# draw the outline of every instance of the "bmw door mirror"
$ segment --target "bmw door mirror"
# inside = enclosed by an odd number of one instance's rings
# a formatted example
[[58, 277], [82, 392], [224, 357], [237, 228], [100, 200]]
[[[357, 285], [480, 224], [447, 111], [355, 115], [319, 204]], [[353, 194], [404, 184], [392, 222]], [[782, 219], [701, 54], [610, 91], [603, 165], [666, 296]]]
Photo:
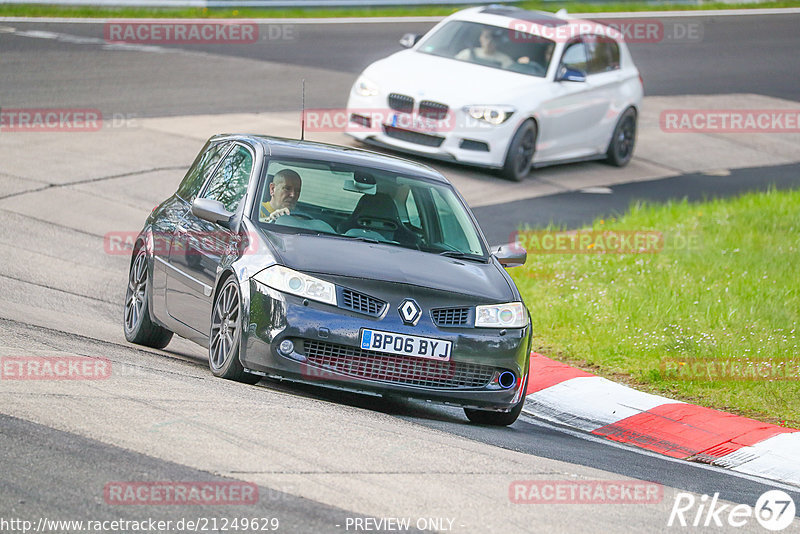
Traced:
[[201, 219], [222, 225], [227, 227], [233, 214], [227, 211], [222, 203], [213, 199], [197, 198], [192, 202], [191, 212]]
[[516, 243], [510, 243], [501, 246], [496, 249], [493, 254], [502, 266], [507, 268], [521, 266], [525, 264], [527, 259], [527, 254], [526, 250]]
[[558, 73], [556, 77], [556, 81], [581, 82], [586, 82], [586, 73], [580, 70], [576, 69], [570, 69], [565, 65], [561, 65], [559, 69]]
[[411, 33], [405, 33], [399, 42], [404, 48], [411, 48], [418, 42], [422, 35]]

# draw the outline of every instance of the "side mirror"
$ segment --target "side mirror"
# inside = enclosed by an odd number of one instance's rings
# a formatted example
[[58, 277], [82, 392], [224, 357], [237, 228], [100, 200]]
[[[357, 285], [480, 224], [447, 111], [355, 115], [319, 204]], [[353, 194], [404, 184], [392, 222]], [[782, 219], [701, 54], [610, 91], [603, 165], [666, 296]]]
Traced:
[[192, 202], [191, 212], [196, 216], [207, 221], [220, 224], [227, 227], [233, 213], [227, 211], [222, 203], [213, 199], [197, 198]]
[[564, 65], [560, 66], [555, 82], [556, 81], [581, 82], [586, 82], [586, 73], [580, 70], [574, 69], [570, 69]]
[[404, 48], [411, 48], [418, 42], [422, 35], [410, 33], [405, 33], [399, 42]]
[[492, 253], [503, 267], [507, 268], [521, 266], [525, 264], [527, 259], [527, 254], [526, 250], [516, 243], [510, 243], [499, 247]]

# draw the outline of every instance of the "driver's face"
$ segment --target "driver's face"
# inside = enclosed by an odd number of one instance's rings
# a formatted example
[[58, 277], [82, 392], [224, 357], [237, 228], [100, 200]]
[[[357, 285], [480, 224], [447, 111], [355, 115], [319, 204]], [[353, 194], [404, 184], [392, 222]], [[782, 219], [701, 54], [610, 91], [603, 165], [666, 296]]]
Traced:
[[287, 208], [291, 210], [295, 207], [301, 191], [301, 180], [291, 177], [290, 178], [278, 177], [270, 186], [271, 199], [270, 203], [274, 209]]
[[490, 30], [483, 30], [480, 35], [480, 43], [484, 50], [491, 50], [495, 48], [494, 38]]

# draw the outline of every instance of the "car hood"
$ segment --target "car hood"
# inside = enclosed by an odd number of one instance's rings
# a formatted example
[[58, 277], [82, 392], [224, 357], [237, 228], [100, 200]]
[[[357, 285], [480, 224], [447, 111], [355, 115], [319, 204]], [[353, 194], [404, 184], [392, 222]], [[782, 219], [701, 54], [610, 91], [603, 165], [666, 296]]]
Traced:
[[340, 238], [298, 234], [267, 232], [267, 236], [283, 265], [299, 271], [316, 274], [359, 278], [406, 284], [473, 296], [486, 301], [503, 302], [513, 299], [513, 293], [503, 274], [494, 263], [483, 263], [444, 257], [396, 246]]
[[523, 94], [530, 91], [532, 87], [546, 83], [546, 79], [533, 76], [436, 56], [411, 50], [404, 50], [370, 65], [362, 75], [378, 85], [382, 92], [406, 94], [415, 98], [443, 102], [455, 108], [466, 105], [507, 104], [511, 95]]

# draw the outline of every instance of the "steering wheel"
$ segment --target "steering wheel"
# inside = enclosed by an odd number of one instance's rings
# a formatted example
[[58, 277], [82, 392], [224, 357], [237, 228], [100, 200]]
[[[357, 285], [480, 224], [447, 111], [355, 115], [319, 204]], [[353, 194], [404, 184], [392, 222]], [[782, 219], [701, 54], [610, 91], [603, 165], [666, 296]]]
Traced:
[[289, 216], [296, 217], [308, 220], [314, 220], [314, 217], [304, 213], [295, 212], [291, 212], [287, 215]]

